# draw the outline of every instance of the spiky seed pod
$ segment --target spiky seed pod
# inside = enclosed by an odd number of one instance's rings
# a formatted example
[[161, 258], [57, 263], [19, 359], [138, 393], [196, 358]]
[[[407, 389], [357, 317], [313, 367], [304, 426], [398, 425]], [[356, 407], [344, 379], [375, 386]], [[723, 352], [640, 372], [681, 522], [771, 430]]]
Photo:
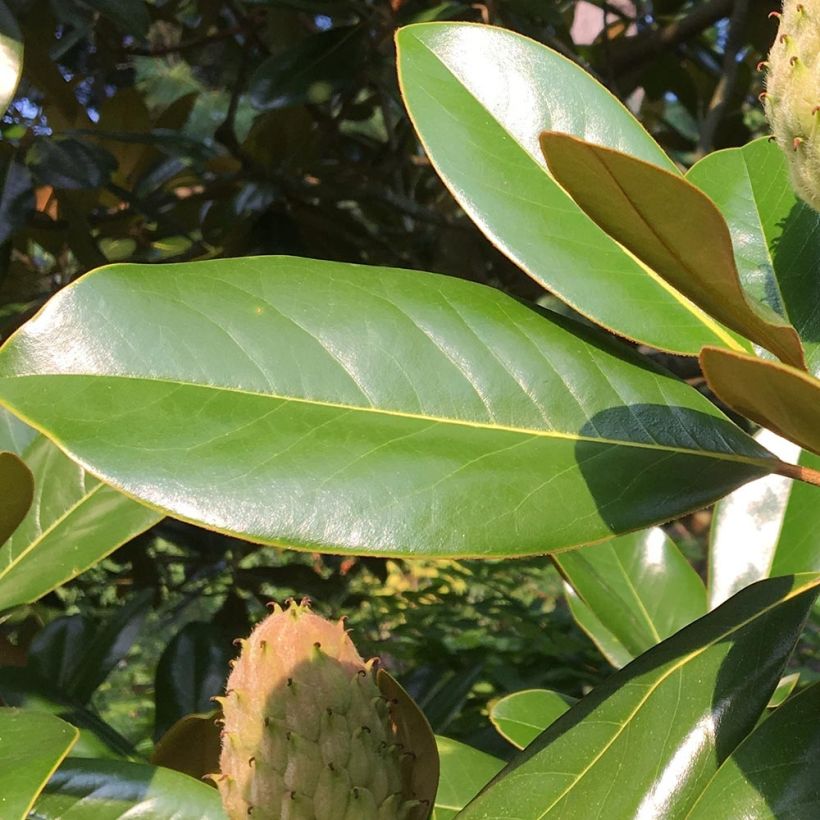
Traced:
[[787, 157], [793, 187], [798, 195], [816, 210], [820, 210], [820, 135], [817, 130], [820, 116], [820, 0], [785, 0], [776, 39], [766, 62], [767, 72], [764, 99], [766, 114], [777, 142]]
[[244, 820], [250, 815], [256, 820], [405, 820], [418, 802], [407, 799], [402, 754], [386, 703], [374, 679], [374, 661], [364, 662], [340, 622], [334, 624], [312, 613], [306, 604], [293, 604], [284, 611], [278, 605], [241, 645], [241, 653], [230, 674], [222, 703], [224, 720], [219, 774], [215, 778], [230, 820]]

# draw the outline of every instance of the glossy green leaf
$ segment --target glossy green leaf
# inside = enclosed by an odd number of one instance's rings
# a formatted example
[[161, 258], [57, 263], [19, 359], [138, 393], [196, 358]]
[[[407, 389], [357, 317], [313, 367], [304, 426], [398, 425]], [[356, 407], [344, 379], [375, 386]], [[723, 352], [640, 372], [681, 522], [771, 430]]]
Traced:
[[33, 498], [34, 488], [34, 480], [30, 470], [18, 456], [11, 452], [0, 452], [0, 545], [4, 542], [13, 534], [25, 517], [30, 507]]
[[6, 820], [24, 820], [46, 782], [74, 744], [78, 734], [75, 728], [51, 715], [12, 708], [0, 708], [0, 816]]
[[183, 774], [168, 769], [126, 762], [72, 759], [65, 762], [52, 777], [30, 816], [30, 820], [119, 820], [126, 817], [183, 820], [227, 820], [217, 790], [202, 782]]
[[737, 412], [790, 440], [816, 453], [820, 453], [820, 428], [818, 412], [820, 405], [820, 381], [793, 367], [748, 355], [707, 347], [700, 352], [700, 363], [710, 388], [726, 404]]
[[154, 595], [151, 590], [145, 590], [132, 596], [127, 602], [115, 609], [106, 610], [105, 618], [100, 624], [83, 615], [65, 616], [53, 620], [36, 635], [28, 649], [29, 667], [44, 680], [51, 681], [68, 697], [84, 704], [88, 702], [94, 692], [118, 663], [125, 657], [140, 630]]
[[729, 814], [733, 817], [760, 820], [787, 818], [811, 818], [820, 816], [820, 779], [817, 775], [817, 762], [820, 755], [820, 684], [814, 684], [780, 707], [746, 738], [724, 763], [687, 815], [687, 820], [712, 820]]
[[322, 103], [354, 81], [365, 53], [364, 49], [365, 29], [358, 26], [338, 28], [314, 34], [282, 52], [268, 58], [259, 65], [250, 81], [250, 97], [254, 106], [263, 110], [275, 109], [297, 105]]
[[[34, 504], [9, 541], [0, 548], [0, 611], [37, 600], [50, 591], [70, 580], [161, 519], [162, 515], [124, 496], [87, 473], [43, 436], [37, 434], [23, 450], [23, 456], [34, 477]], [[28, 436], [20, 427], [11, 428], [7, 413], [0, 421], [6, 420], [6, 430], [16, 430], [6, 435], [23, 444]]]
[[[707, 196], [680, 176], [624, 153], [586, 142], [565, 134], [546, 131], [540, 138], [550, 171], [584, 211], [603, 229], [676, 289], [725, 326], [766, 348], [786, 362], [796, 367], [805, 367], [802, 345], [795, 329], [774, 310], [748, 297], [741, 287], [728, 228], [719, 210]], [[726, 335], [724, 346], [741, 351], [746, 346]]]
[[2, 667], [0, 671], [0, 701], [10, 706], [19, 707], [32, 712], [40, 712], [53, 715], [71, 724], [79, 730], [79, 735], [69, 754], [73, 757], [127, 759], [133, 758], [135, 753], [132, 745], [107, 724], [95, 713], [75, 701], [70, 700], [49, 681], [43, 681], [28, 668]]
[[430, 160], [456, 199], [493, 244], [535, 279], [587, 317], [625, 336], [660, 348], [695, 356], [703, 344], [726, 345], [731, 337], [708, 316], [636, 260], [601, 230], [549, 176], [538, 142], [539, 133], [550, 128], [633, 154], [674, 173], [676, 168], [624, 106], [578, 65], [540, 44], [507, 30], [459, 23], [432, 23], [405, 27], [397, 35], [399, 78], [405, 104]]
[[499, 699], [490, 708], [490, 719], [498, 732], [507, 740], [519, 749], [523, 749], [554, 721], [570, 708], [576, 700], [553, 690], [532, 689], [513, 693]]
[[602, 683], [535, 740], [461, 813], [464, 820], [588, 817], [650, 817], [671, 820], [684, 817], [725, 759], [755, 726], [778, 681], [820, 587], [819, 574], [765, 580], [747, 588], [717, 609], [656, 646]]
[[820, 215], [797, 198], [791, 186], [785, 157], [777, 145], [762, 138], [744, 146], [711, 153], [689, 170], [686, 178], [710, 196], [721, 211], [729, 227], [742, 286], [750, 296], [786, 317], [801, 336], [810, 372], [820, 376], [820, 312], [814, 309], [820, 300], [820, 277], [804, 274], [820, 267]]
[[100, 187], [106, 183], [117, 166], [117, 161], [110, 153], [98, 145], [71, 138], [59, 138], [52, 136], [35, 138], [26, 155], [26, 163], [37, 180], [42, 184], [47, 184], [60, 189], [83, 189]]
[[[779, 475], [770, 475], [739, 488], [717, 504], [713, 515], [709, 552], [708, 592], [711, 609], [748, 584], [767, 577], [810, 571], [820, 571], [820, 507], [817, 488]], [[784, 461], [820, 471], [820, 457], [808, 452], [767, 430], [762, 430], [756, 437], [761, 444]]]
[[441, 773], [432, 820], [451, 820], [503, 767], [503, 761], [460, 742], [445, 737], [437, 736], [436, 740], [441, 764]]
[[600, 539], [699, 508], [739, 485], [768, 472], [773, 459], [694, 390], [602, 334], [551, 313], [533, 310], [493, 289], [433, 274], [276, 257], [213, 261], [176, 266], [108, 266], [61, 290], [0, 352], [0, 401], [50, 436], [77, 461], [115, 487], [177, 517], [254, 540], [316, 551], [481, 556], [538, 553]]
[[189, 622], [168, 643], [157, 664], [154, 686], [155, 712], [155, 738], [161, 737], [178, 721], [188, 714], [209, 711], [212, 707], [212, 698], [223, 692], [229, 669], [229, 661], [236, 655], [230, 639], [226, 638], [214, 624], [206, 622]]
[[[605, 544], [558, 554], [553, 559], [562, 574], [569, 582], [582, 602], [595, 616], [598, 622], [627, 652], [630, 660], [706, 613], [706, 590], [700, 578], [677, 547], [659, 527], [619, 537]], [[606, 646], [610, 642], [599, 634], [589, 634], [598, 646]]]
[[564, 582], [564, 594], [571, 613], [577, 624], [596, 646], [606, 660], [616, 669], [624, 666], [630, 662], [634, 657], [617, 639], [591, 609], [578, 595], [571, 585]]
[[5, 2], [0, 2], [0, 115], [4, 114], [8, 108], [13, 98], [22, 72], [23, 50], [22, 34], [16, 21], [8, 6]]

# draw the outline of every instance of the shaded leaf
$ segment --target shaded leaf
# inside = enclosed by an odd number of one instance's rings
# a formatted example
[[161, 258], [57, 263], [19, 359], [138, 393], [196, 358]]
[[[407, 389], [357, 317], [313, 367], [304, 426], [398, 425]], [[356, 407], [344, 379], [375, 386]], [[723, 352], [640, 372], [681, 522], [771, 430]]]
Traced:
[[497, 700], [490, 708], [490, 720], [500, 734], [518, 749], [523, 749], [553, 722], [571, 707], [577, 700], [552, 690], [532, 689], [513, 693]]
[[[700, 578], [677, 547], [659, 527], [622, 536], [605, 544], [558, 554], [552, 557], [560, 572], [571, 584], [577, 595], [611, 637], [603, 636], [597, 628], [589, 635], [599, 647], [606, 647], [612, 638], [627, 651], [629, 661], [706, 613], [706, 590]], [[592, 623], [588, 621], [584, 625], [589, 629]]]
[[103, 623], [97, 623], [82, 615], [66, 616], [53, 620], [34, 637], [29, 650], [29, 667], [42, 678], [52, 682], [70, 698], [85, 704], [120, 660], [125, 657], [141, 627], [150, 605], [153, 594], [149, 589], [132, 596], [128, 602], [115, 609], [108, 610]]
[[74, 757], [123, 759], [134, 757], [134, 749], [128, 742], [91, 710], [68, 698], [51, 683], [42, 680], [29, 668], [1, 667], [0, 672], [0, 701], [11, 706], [24, 708], [28, 712], [41, 712], [55, 716], [79, 729], [79, 735], [69, 754]]
[[0, 452], [0, 544], [4, 543], [14, 532], [26, 516], [32, 501], [34, 488], [34, 482], [31, 472], [20, 458], [12, 452]]
[[436, 739], [441, 765], [441, 773], [432, 820], [451, 820], [478, 792], [504, 766], [503, 761], [460, 742], [437, 735]]
[[254, 106], [265, 111], [308, 103], [313, 104], [325, 102], [335, 93], [349, 86], [353, 81], [364, 55], [365, 30], [359, 27], [344, 27], [312, 35], [296, 45], [263, 61], [256, 70], [250, 82], [250, 96]]
[[118, 820], [124, 817], [174, 818], [174, 820], [222, 820], [226, 818], [218, 792], [211, 787], [186, 775], [168, 769], [127, 762], [72, 759], [63, 764], [51, 778], [31, 815], [31, 820]]
[[578, 595], [570, 584], [564, 582], [564, 594], [571, 613], [576, 622], [581, 629], [592, 641], [606, 660], [615, 668], [621, 668], [635, 658], [618, 640]]
[[[34, 475], [34, 497], [36, 502], [9, 541], [0, 548], [0, 611], [25, 603], [32, 603], [50, 591], [70, 580], [161, 519], [162, 515], [139, 504], [93, 478], [42, 435], [36, 435], [23, 450], [25, 460]], [[15, 426], [12, 440], [23, 443], [28, 436]], [[4, 415], [0, 420], [8, 426], [8, 416]]]
[[[60, 291], [0, 352], [0, 399], [53, 437], [71, 457], [116, 487], [182, 519], [258, 541], [316, 551], [481, 556], [538, 553], [600, 539], [699, 508], [746, 481], [764, 475], [775, 461], [697, 392], [600, 333], [553, 314], [537, 312], [495, 290], [439, 275], [280, 257], [214, 261], [175, 266], [107, 266]], [[71, 339], [71, 356], [62, 349], [63, 339]]]
[[148, 11], [148, 4], [143, 0], [81, 0], [84, 4], [98, 11], [105, 17], [111, 20], [118, 29], [125, 34], [129, 34], [139, 37], [143, 37], [147, 35], [150, 24], [150, 17]]
[[21, 457], [28, 446], [38, 434], [35, 430], [0, 406], [0, 450], [12, 452]]
[[[771, 308], [748, 298], [741, 287], [736, 267], [730, 234], [721, 213], [706, 195], [676, 174], [631, 156], [560, 133], [546, 132], [541, 135], [541, 143], [551, 172], [584, 211], [602, 228], [660, 276], [710, 315], [738, 333], [763, 346], [791, 365], [804, 368], [805, 362], [802, 345], [795, 329]], [[741, 351], [744, 346], [727, 337], [723, 340], [726, 347]]]
[[7, 165], [0, 192], [0, 243], [5, 242], [24, 226], [29, 216], [35, 209], [36, 203], [32, 178], [30, 172], [26, 166], [12, 158]]
[[[709, 551], [708, 591], [710, 609], [718, 605], [745, 586], [757, 580], [800, 572], [820, 571], [820, 509], [816, 487], [779, 475], [770, 475], [739, 488], [717, 504], [713, 515]], [[785, 462], [799, 464], [810, 469], [820, 470], [820, 457], [808, 452], [767, 430], [762, 430], [755, 439]]]
[[154, 685], [155, 711], [155, 738], [161, 737], [177, 722], [186, 715], [209, 711], [212, 707], [212, 698], [223, 691], [229, 670], [228, 664], [235, 653], [230, 642], [212, 622], [189, 622], [170, 641], [163, 652], [157, 665]]
[[9, 820], [24, 820], [46, 782], [69, 751], [76, 740], [78, 733], [75, 728], [51, 715], [12, 708], [0, 708], [0, 816]]
[[717, 609], [656, 646], [598, 686], [536, 739], [461, 813], [464, 820], [475, 818], [586, 817], [602, 814], [613, 817], [683, 818], [724, 761], [754, 727], [774, 690], [820, 588], [820, 574], [765, 580], [747, 588]]
[[706, 346], [700, 354], [700, 362], [709, 386], [720, 399], [737, 412], [790, 440], [816, 453], [820, 453], [820, 428], [817, 409], [820, 404], [820, 382], [800, 370], [787, 365]]
[[399, 79], [404, 101], [427, 154], [450, 191], [490, 241], [533, 278], [596, 323], [657, 348], [695, 356], [704, 344], [733, 345], [732, 337], [701, 310], [634, 259], [592, 221], [550, 177], [538, 143], [538, 134], [545, 129], [559, 130], [624, 151], [675, 173], [674, 165], [629, 111], [577, 64], [534, 41], [503, 29], [459, 23], [430, 23], [406, 27], [397, 34]]
[[820, 376], [820, 313], [814, 308], [820, 301], [820, 278], [804, 274], [820, 267], [820, 215], [798, 198], [791, 187], [786, 160], [780, 148], [765, 137], [743, 146], [710, 153], [687, 172], [687, 179], [706, 193], [720, 209], [729, 227], [741, 283], [750, 296], [781, 314], [791, 322], [800, 335], [810, 372]]
[[731, 813], [733, 817], [754, 818], [758, 820], [782, 818], [811, 818], [820, 815], [820, 781], [817, 776], [817, 760], [820, 753], [820, 684], [814, 684], [780, 707], [746, 738], [723, 764], [686, 817], [695, 820], [708, 820]]
[[47, 184], [59, 189], [75, 189], [96, 188], [106, 184], [118, 164], [112, 155], [100, 146], [71, 138], [37, 137], [26, 154], [26, 163], [33, 174], [41, 184]]
[[[215, 721], [219, 714], [216, 710], [201, 714], [189, 714], [176, 721], [158, 741], [151, 757], [151, 763], [181, 772], [199, 780], [218, 772], [221, 747], [220, 730]], [[206, 779], [207, 784], [213, 782]]]
[[406, 786], [409, 798], [421, 801], [421, 805], [408, 814], [409, 819], [426, 820], [435, 801], [440, 775], [440, 766], [436, 740], [427, 718], [416, 703], [398, 682], [383, 669], [379, 669], [377, 675], [377, 684], [381, 693], [388, 700], [391, 719], [397, 728], [397, 736], [404, 749], [413, 754], [413, 764], [410, 778]]

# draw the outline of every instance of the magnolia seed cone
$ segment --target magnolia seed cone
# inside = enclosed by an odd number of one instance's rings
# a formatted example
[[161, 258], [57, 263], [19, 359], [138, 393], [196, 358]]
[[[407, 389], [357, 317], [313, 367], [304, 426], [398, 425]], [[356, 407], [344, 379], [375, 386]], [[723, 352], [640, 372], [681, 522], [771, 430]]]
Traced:
[[785, 0], [777, 36], [767, 61], [766, 90], [764, 100], [766, 114], [777, 142], [787, 157], [793, 186], [798, 195], [816, 210], [820, 210], [820, 142], [818, 138], [817, 127], [820, 114], [820, 0], [805, 0], [801, 2]]
[[228, 680], [225, 698], [221, 698], [224, 721], [219, 774], [215, 778], [230, 819], [286, 820], [406, 820], [419, 803], [408, 798], [413, 759], [399, 744], [388, 706], [374, 679], [373, 661], [363, 661], [341, 623], [332, 623], [312, 613], [306, 605], [291, 605], [286, 611], [278, 607], [246, 639]]

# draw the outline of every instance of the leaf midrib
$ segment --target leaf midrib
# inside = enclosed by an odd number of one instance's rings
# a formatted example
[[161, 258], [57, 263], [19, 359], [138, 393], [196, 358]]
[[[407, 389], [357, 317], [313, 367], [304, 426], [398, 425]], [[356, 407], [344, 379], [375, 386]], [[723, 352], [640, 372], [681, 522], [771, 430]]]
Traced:
[[[0, 377], [0, 382], [10, 379], [41, 378], [52, 376], [68, 378], [87, 378], [97, 380], [121, 380], [173, 385], [177, 387], [210, 390], [284, 402], [354, 412], [460, 427], [510, 433], [537, 438], [546, 438], [653, 450], [690, 455], [755, 466], [771, 472], [777, 460], [773, 457], [755, 457], [741, 454], [689, 448], [680, 446], [588, 436], [582, 434], [507, 425], [378, 407], [350, 404], [326, 400], [254, 391], [246, 388], [188, 381], [167, 377], [150, 377], [132, 374], [57, 373], [23, 373], [8, 377]], [[5, 406], [14, 413], [10, 403], [0, 395], [0, 406]]]
[[577, 776], [573, 783], [566, 788], [535, 820], [543, 820], [556, 805], [574, 789], [592, 768], [609, 750], [656, 691], [671, 675], [715, 645], [725, 640], [783, 604], [820, 585], [820, 578], [815, 577], [813, 581], [808, 582], [803, 586], [793, 590], [786, 596], [758, 611], [755, 614], [717, 636], [695, 651], [685, 656], [663, 673], [650, 687], [612, 737], [581, 772]]

